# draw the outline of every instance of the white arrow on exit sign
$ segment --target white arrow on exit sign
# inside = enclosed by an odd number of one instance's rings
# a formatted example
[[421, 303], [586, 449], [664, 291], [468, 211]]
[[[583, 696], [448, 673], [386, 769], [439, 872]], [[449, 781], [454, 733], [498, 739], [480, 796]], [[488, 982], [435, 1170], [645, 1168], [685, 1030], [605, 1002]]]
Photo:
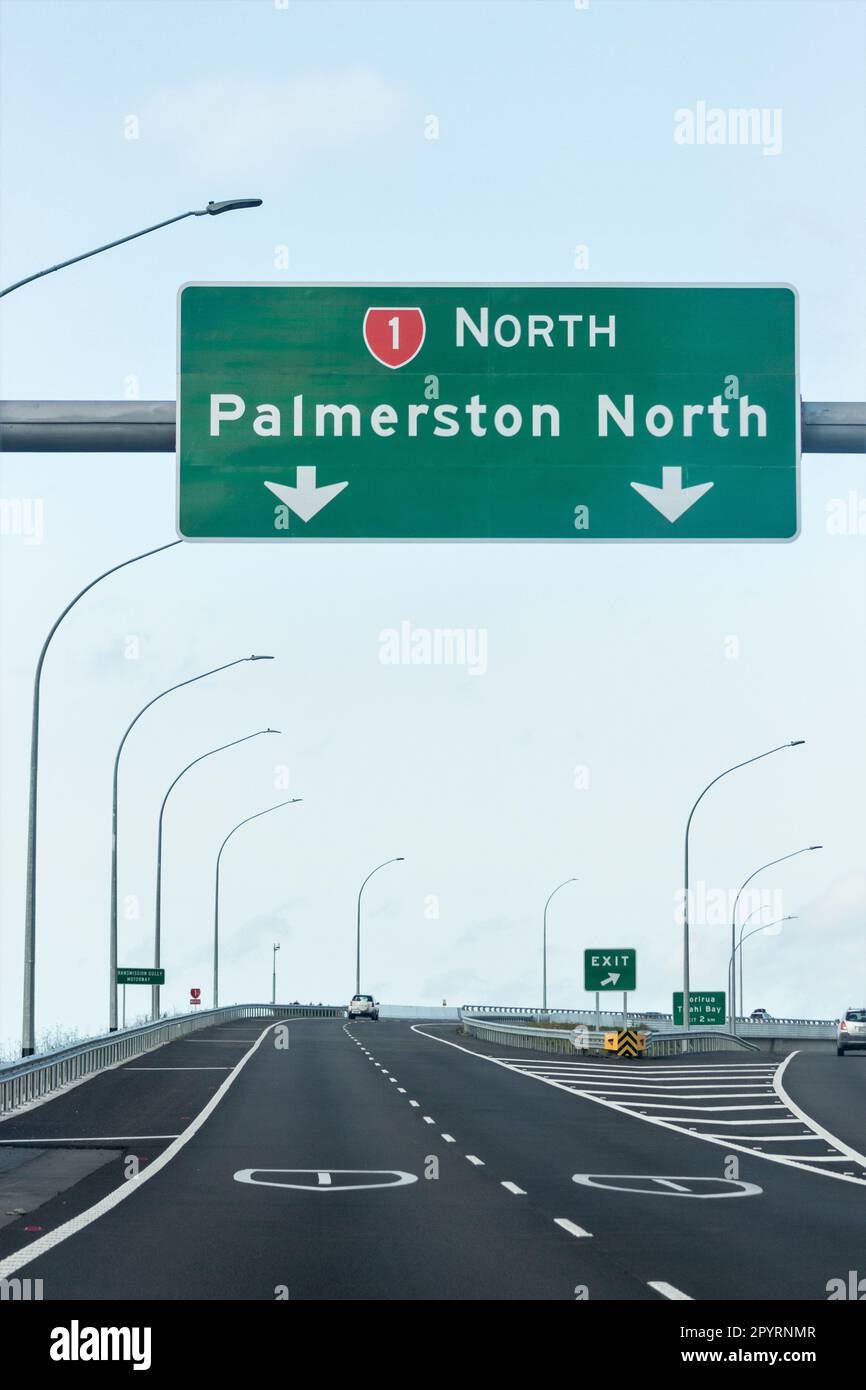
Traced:
[[686, 487], [682, 485], [682, 466], [663, 466], [662, 471], [662, 483], [661, 487], [632, 482], [630, 486], [634, 489], [670, 522], [674, 523], [707, 492], [714, 486], [713, 482]]

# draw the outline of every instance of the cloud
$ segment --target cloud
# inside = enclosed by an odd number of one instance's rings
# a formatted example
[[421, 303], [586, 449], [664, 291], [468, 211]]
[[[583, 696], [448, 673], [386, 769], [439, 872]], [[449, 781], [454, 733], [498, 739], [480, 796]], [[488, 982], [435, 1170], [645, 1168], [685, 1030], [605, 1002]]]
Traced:
[[381, 134], [391, 126], [402, 103], [401, 89], [370, 69], [357, 69], [292, 76], [276, 82], [230, 76], [203, 80], [183, 89], [168, 89], [157, 93], [143, 115], [142, 132], [172, 145], [177, 155], [202, 176], [244, 174], [280, 169], [318, 151], [345, 147]]
[[474, 970], [456, 969], [427, 978], [424, 983], [422, 992], [425, 999], [447, 998], [451, 1002], [464, 1003], [462, 996], [468, 992], [477, 994], [482, 985], [482, 980]]
[[480, 921], [469, 926], [462, 931], [456, 943], [457, 948], [487, 943], [493, 937], [499, 938], [513, 931], [513, 925], [500, 916]]

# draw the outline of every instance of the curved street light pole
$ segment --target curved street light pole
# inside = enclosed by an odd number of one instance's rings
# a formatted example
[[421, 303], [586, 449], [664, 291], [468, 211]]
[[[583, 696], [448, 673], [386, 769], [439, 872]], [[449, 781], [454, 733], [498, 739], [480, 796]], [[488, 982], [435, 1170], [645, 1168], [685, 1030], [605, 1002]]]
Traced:
[[210, 202], [204, 209], [188, 211], [128, 235], [56, 264], [26, 277], [1, 290], [0, 297], [4, 297], [13, 291], [33, 281], [89, 258], [189, 217], [199, 217], [205, 215], [217, 215], [224, 212], [261, 205], [262, 199], [237, 199], [221, 202]]
[[404, 856], [397, 856], [379, 865], [370, 872], [362, 883], [358, 893], [357, 906], [356, 947], [356, 983], [355, 994], [360, 993], [360, 952], [361, 930], [361, 899], [364, 887], [373, 875], [391, 863], [404, 862]]
[[[189, 770], [200, 762], [220, 752], [262, 735], [278, 733], [279, 731], [268, 728], [236, 740], [202, 754], [188, 763], [169, 785], [161, 804], [158, 821], [158, 835], [156, 871], [155, 920], [154, 943], [154, 966], [159, 969], [161, 956], [161, 898], [163, 829], [164, 815], [169, 796], [176, 785]], [[160, 1000], [160, 985], [152, 986], [152, 1017], [154, 1021], [159, 1018]]]
[[100, 574], [81, 589], [63, 609], [52, 625], [42, 645], [35, 670], [32, 703], [28, 815], [24, 957], [22, 1040], [22, 1056], [33, 1055], [35, 1048], [35, 961], [36, 927], [37, 861], [37, 808], [41, 681], [44, 662], [52, 638], [65, 617], [83, 596], [104, 579], [129, 565], [181, 544], [182, 540], [176, 540], [125, 560]]
[[112, 832], [110, 930], [110, 1011], [109, 1031], [117, 1031], [117, 989], [116, 982], [117, 960], [117, 884], [118, 862], [118, 790], [120, 758], [128, 736], [144, 713], [156, 703], [169, 694], [219, 672], [247, 662], [274, 659], [269, 656], [251, 656], [238, 659], [178, 683], [157, 694], [139, 710], [127, 727], [120, 740], [114, 762], [112, 788]]
[[[738, 952], [743, 939], [743, 933], [746, 926], [753, 916], [764, 910], [766, 905], [760, 905], [749, 913], [740, 925], [739, 929]], [[740, 1006], [742, 1007], [743, 994], [742, 975], [742, 956], [740, 953], [740, 972], [739, 995]], [[730, 992], [730, 971], [729, 969], [728, 982], [728, 989]]]
[[550, 894], [545, 904], [543, 918], [543, 993], [542, 1008], [543, 1012], [547, 1012], [547, 911], [552, 898], [563, 888], [572, 882], [579, 881], [577, 877], [572, 877], [562, 882]]
[[689, 833], [692, 819], [699, 804], [708, 791], [719, 781], [734, 771], [758, 761], [782, 749], [802, 745], [806, 740], [798, 739], [773, 748], [733, 766], [718, 774], [703, 790], [693, 804], [686, 823], [685, 834], [684, 859], [683, 941], [683, 1031], [689, 1031], [690, 1002], [689, 955]]
[[272, 951], [272, 1004], [276, 1005], [276, 956], [281, 948], [279, 943], [274, 943]]
[[[766, 869], [803, 853], [821, 849], [822, 845], [809, 845], [770, 861], [753, 871], [741, 885], [735, 897], [732, 913], [731, 934], [731, 955], [733, 959], [736, 946], [736, 919], [739, 900], [745, 888], [755, 877]], [[736, 1033], [737, 1012], [736, 1007], [736, 980], [734, 975], [730, 980], [731, 987], [730, 1010], [730, 1031]]]
[[219, 903], [220, 863], [222, 854], [228, 842], [237, 831], [245, 825], [254, 820], [284, 806], [300, 802], [303, 798], [292, 798], [276, 804], [246, 818], [233, 827], [223, 841], [217, 855], [215, 875], [214, 939], [213, 946], [213, 993], [212, 1008], [218, 1007], [218, 974], [219, 952]]
[[729, 980], [736, 971], [735, 956], [739, 953], [741, 971], [739, 1000], [741, 1010], [744, 1014], [742, 979], [743, 944], [754, 935], [768, 930], [772, 927], [784, 922], [797, 919], [795, 914], [788, 914], [760, 926], [747, 933], [744, 938], [742, 933], [745, 922], [740, 927], [740, 938], [729, 962]]

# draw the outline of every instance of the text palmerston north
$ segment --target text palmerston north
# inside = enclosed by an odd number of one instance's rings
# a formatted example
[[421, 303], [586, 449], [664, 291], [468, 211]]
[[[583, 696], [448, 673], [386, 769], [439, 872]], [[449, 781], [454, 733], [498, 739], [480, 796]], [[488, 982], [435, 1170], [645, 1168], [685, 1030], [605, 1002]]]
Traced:
[[[534, 438], [560, 438], [562, 421], [560, 407], [549, 401], [522, 403], [483, 400], [478, 392], [461, 402], [439, 401], [437, 377], [425, 377], [424, 400], [398, 406], [385, 402], [362, 406], [350, 401], [311, 401], [302, 393], [291, 394], [285, 403], [253, 402], [231, 391], [210, 394], [210, 437], [220, 437], [226, 427], [239, 425], [264, 439], [289, 437], [352, 438], [373, 435], [383, 438], [453, 438], [466, 433], [478, 439], [491, 435], [507, 438], [527, 434]], [[684, 439], [767, 436], [767, 411], [747, 395], [727, 401], [720, 392], [707, 401], [680, 404], [675, 407], [625, 391], [597, 392], [594, 421], [597, 438], [648, 436], [659, 438], [671, 435]], [[502, 356], [519, 347], [543, 353], [553, 347], [613, 354], [616, 348], [616, 317], [611, 313], [603, 323], [596, 315], [501, 314], [491, 321], [487, 306], [471, 314], [462, 306], [456, 306], [453, 345], [459, 349], [487, 349]]]
[[[528, 410], [509, 403], [490, 404], [474, 393], [463, 404], [442, 402], [410, 402], [401, 409], [384, 402], [363, 409], [352, 402], [308, 402], [303, 394], [292, 395], [288, 408], [272, 403], [256, 403], [250, 416], [247, 402], [240, 394], [210, 394], [210, 436], [220, 437], [225, 426], [246, 419], [248, 427], [261, 438], [302, 437], [360, 437], [368, 432], [384, 438], [396, 436], [411, 439], [428, 436], [450, 439], [466, 431], [479, 439], [491, 434], [509, 438], [526, 431], [533, 437], [559, 438], [561, 426], [560, 408], [550, 403], [532, 403]], [[617, 433], [630, 438], [644, 431], [655, 438], [675, 434], [684, 439], [704, 437], [767, 437], [766, 410], [745, 395], [733, 403], [725, 401], [719, 393], [706, 403], [687, 403], [675, 409], [655, 401], [645, 408], [631, 392], [614, 396], [604, 393], [597, 396], [597, 434], [600, 439]]]

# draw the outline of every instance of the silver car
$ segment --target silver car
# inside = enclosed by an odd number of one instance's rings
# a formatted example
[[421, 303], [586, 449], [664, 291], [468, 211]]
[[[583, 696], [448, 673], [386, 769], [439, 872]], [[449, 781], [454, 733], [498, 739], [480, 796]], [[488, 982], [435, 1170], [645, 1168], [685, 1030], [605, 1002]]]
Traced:
[[377, 1022], [379, 1017], [379, 1007], [378, 1002], [374, 1000], [374, 996], [367, 994], [357, 994], [352, 997], [347, 1009], [347, 1017], [350, 1021], [359, 1018], [367, 1018]]
[[848, 1050], [859, 1048], [866, 1048], [866, 1007], [853, 1007], [848, 1009], [844, 1015], [837, 1023], [837, 1055], [841, 1056]]

